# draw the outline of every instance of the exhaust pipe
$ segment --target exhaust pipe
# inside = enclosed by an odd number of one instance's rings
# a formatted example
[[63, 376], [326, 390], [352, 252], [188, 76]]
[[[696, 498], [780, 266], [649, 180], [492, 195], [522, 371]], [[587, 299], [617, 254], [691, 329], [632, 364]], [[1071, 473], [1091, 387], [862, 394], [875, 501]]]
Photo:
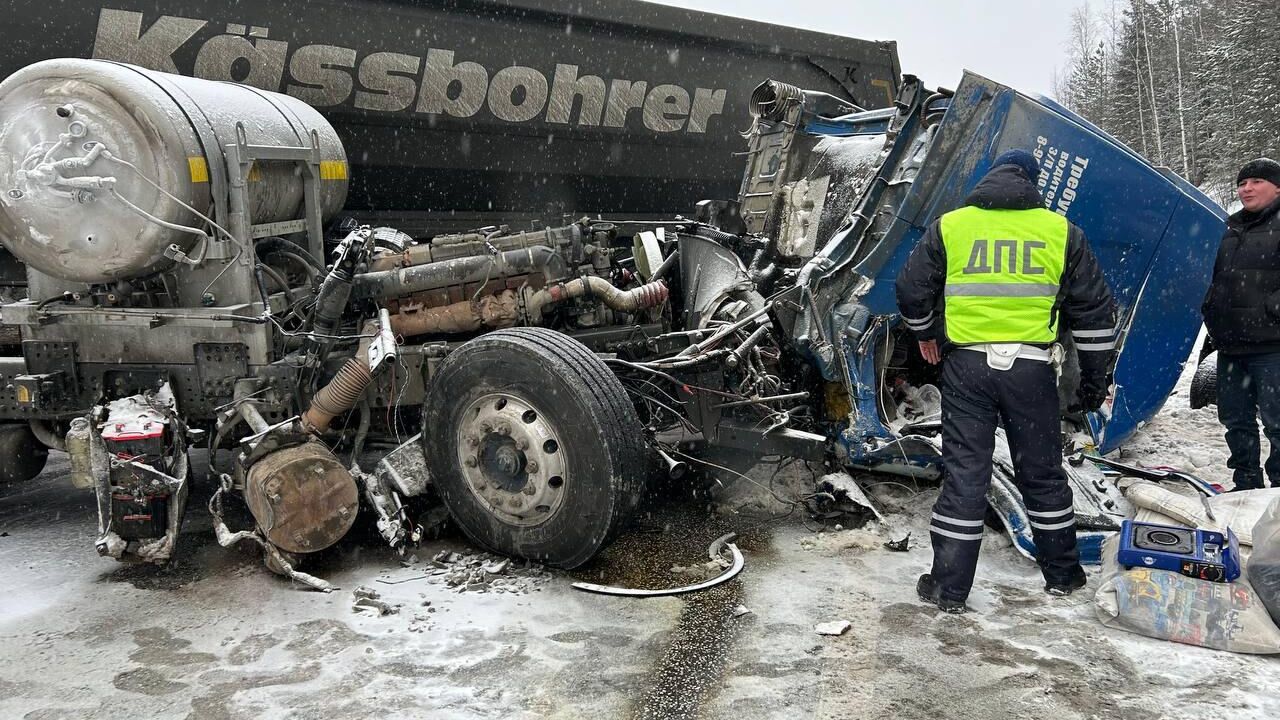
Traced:
[[588, 296], [599, 297], [610, 309], [630, 313], [655, 307], [668, 299], [670, 291], [662, 281], [655, 281], [630, 290], [621, 290], [604, 278], [596, 276], [585, 276], [562, 283], [553, 284], [532, 294], [526, 303], [529, 315], [535, 322], [540, 321], [544, 306], [572, 298]]

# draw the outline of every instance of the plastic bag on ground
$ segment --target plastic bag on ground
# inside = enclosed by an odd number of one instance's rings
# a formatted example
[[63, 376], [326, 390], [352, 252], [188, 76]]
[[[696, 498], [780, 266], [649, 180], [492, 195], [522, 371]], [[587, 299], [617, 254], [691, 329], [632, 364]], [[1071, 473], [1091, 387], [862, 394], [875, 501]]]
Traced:
[[1275, 622], [1280, 622], [1280, 498], [1271, 503], [1253, 529], [1254, 549], [1247, 566], [1247, 577]]
[[[1243, 545], [1254, 545], [1252, 529], [1260, 518], [1280, 495], [1280, 488], [1268, 488], [1219, 494], [1206, 500], [1213, 513], [1213, 520], [1209, 517], [1199, 496], [1182, 494], [1147, 480], [1122, 481], [1121, 487], [1125, 496], [1136, 508], [1149, 510], [1172, 519], [1175, 523], [1223, 532], [1229, 526]], [[1141, 515], [1136, 520], [1161, 522]]]
[[1155, 638], [1232, 652], [1254, 654], [1280, 654], [1280, 631], [1244, 574], [1234, 583], [1213, 583], [1184, 576], [1170, 571], [1141, 568], [1125, 569], [1115, 561], [1120, 538], [1116, 534], [1103, 545], [1104, 568], [1103, 580], [1094, 599], [1095, 613], [1103, 625]]

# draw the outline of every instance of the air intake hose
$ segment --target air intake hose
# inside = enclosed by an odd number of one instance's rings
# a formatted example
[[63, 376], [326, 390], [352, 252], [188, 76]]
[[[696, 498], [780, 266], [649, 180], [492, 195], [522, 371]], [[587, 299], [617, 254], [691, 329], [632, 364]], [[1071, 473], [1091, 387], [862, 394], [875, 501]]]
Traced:
[[303, 428], [310, 432], [318, 434], [325, 432], [334, 418], [352, 409], [372, 380], [372, 376], [366, 363], [359, 358], [353, 357], [342, 366], [332, 380], [314, 395], [310, 406], [302, 417]]

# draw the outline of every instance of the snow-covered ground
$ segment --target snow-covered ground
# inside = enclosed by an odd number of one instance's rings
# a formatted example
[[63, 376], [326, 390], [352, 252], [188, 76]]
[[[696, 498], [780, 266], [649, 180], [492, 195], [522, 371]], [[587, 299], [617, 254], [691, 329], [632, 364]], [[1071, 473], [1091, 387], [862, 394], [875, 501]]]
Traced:
[[[67, 490], [65, 461], [58, 459], [38, 481], [0, 491], [0, 659], [0, 718], [193, 718], [409, 718], [999, 718], [1280, 718], [1280, 659], [1224, 653], [1157, 641], [1105, 628], [1095, 618], [1089, 591], [1061, 599], [1045, 596], [1035, 567], [1015, 554], [1002, 535], [988, 531], [969, 616], [946, 616], [915, 599], [914, 579], [928, 568], [927, 519], [935, 490], [911, 495], [888, 483], [877, 490], [899, 498], [885, 522], [857, 530], [823, 530], [775, 506], [709, 512], [703, 504], [682, 499], [658, 504], [643, 513], [635, 527], [588, 567], [575, 573], [506, 570], [490, 587], [450, 586], [465, 558], [449, 558], [441, 569], [430, 562], [442, 551], [470, 552], [457, 538], [426, 544], [408, 567], [373, 542], [350, 543], [312, 569], [343, 588], [330, 596], [299, 589], [265, 571], [251, 552], [221, 549], [209, 539], [208, 518], [197, 511], [189, 519], [184, 560], [168, 575], [99, 558], [94, 551], [92, 498]], [[1185, 457], [1207, 480], [1226, 481], [1225, 450], [1212, 410], [1188, 411], [1184, 384], [1153, 423], [1124, 448], [1128, 458], [1173, 464]], [[568, 587], [574, 579], [652, 585], [687, 583], [669, 568], [705, 561], [708, 542], [729, 530], [738, 531], [748, 565], [738, 581], [696, 597], [641, 600], [585, 595]], [[352, 589], [371, 586], [400, 611], [386, 616], [352, 612]], [[815, 624], [849, 620], [851, 629], [837, 638], [817, 635]], [[912, 550], [890, 553], [882, 542], [912, 532]]]

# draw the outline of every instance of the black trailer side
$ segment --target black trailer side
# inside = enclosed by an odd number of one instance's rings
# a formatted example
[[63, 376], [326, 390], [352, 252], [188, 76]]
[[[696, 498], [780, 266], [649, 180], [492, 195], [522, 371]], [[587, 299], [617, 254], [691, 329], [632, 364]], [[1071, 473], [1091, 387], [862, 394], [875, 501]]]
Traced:
[[890, 104], [900, 75], [895, 43], [851, 39], [631, 0], [442, 0], [390, 0], [227, 3], [202, 0], [14, 0], [5, 18], [0, 78], [30, 63], [53, 57], [95, 57], [211, 79], [232, 80], [296, 96], [319, 108], [338, 130], [352, 160], [350, 210], [413, 231], [456, 229], [495, 221], [556, 220], [564, 213], [671, 213], [705, 197], [734, 197], [740, 179], [741, 121], [753, 86], [774, 76], [872, 108]]

